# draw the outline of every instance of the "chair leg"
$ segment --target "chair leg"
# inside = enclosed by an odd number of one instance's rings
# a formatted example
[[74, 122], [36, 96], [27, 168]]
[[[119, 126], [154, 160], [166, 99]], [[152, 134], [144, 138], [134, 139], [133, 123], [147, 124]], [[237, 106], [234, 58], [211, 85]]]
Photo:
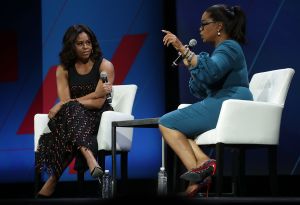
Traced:
[[268, 148], [269, 172], [270, 188], [272, 196], [276, 196], [278, 193], [278, 187], [277, 170], [277, 147], [275, 146], [270, 146]]
[[237, 149], [234, 149], [232, 153], [233, 153], [232, 166], [232, 178], [231, 182], [232, 186], [231, 185], [232, 189], [232, 192], [233, 196], [237, 196], [238, 185], [239, 175], [239, 164], [240, 166], [239, 161], [239, 148], [235, 148]]
[[224, 161], [223, 157], [224, 149], [223, 143], [217, 143], [216, 146], [216, 154], [217, 168], [216, 175], [217, 173], [216, 180], [216, 192], [217, 196], [221, 196], [222, 192], [223, 180], [223, 165]]
[[37, 163], [37, 152], [35, 152], [35, 166], [34, 168], [35, 172], [34, 187], [34, 195], [36, 195], [38, 193], [41, 181], [41, 173], [37, 166], [36, 161]]
[[173, 166], [173, 170], [172, 173], [173, 171], [172, 186], [172, 192], [175, 193], [176, 193], [177, 181], [177, 173], [178, 165], [177, 167], [178, 159], [178, 158], [176, 154], [173, 154], [173, 164], [172, 168]]
[[121, 153], [121, 176], [122, 180], [127, 180], [128, 178], [128, 152], [126, 151], [122, 152]]
[[237, 169], [238, 167], [237, 174], [238, 172], [237, 181], [237, 187], [238, 189], [236, 190], [238, 195], [243, 196], [241, 195], [245, 195], [245, 162], [245, 149], [243, 148], [239, 148], [237, 157], [238, 156], [237, 160], [238, 164]]
[[83, 195], [84, 187], [84, 171], [77, 171], [77, 181], [78, 193], [81, 195]]
[[99, 150], [98, 153], [98, 162], [100, 166], [103, 170], [104, 172], [105, 168], [105, 151], [103, 150]]

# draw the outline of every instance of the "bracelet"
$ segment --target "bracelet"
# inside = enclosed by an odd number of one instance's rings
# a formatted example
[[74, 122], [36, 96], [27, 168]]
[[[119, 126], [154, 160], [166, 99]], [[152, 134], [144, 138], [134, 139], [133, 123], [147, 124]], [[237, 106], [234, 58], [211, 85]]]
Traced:
[[183, 54], [182, 55], [183, 58], [185, 58], [190, 50], [187, 46], [184, 47], [187, 49], [185, 49]]
[[194, 52], [190, 52], [190, 54], [187, 58], [188, 63], [190, 64], [192, 60], [192, 59], [195, 54]]
[[193, 52], [191, 51], [189, 51], [185, 57], [187, 59], [189, 59]]

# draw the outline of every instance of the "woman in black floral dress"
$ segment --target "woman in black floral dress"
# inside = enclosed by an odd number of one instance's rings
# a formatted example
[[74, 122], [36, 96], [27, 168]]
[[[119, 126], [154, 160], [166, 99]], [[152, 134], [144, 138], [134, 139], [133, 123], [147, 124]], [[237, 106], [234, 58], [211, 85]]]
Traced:
[[[114, 68], [111, 62], [103, 58], [100, 48], [95, 35], [91, 29], [84, 25], [73, 25], [64, 33], [62, 50], [60, 53], [60, 59], [61, 63], [58, 67], [56, 73], [58, 97], [60, 101], [50, 110], [48, 115], [50, 119], [48, 125], [51, 131], [50, 133], [43, 134], [39, 140], [37, 165], [42, 172], [45, 168], [50, 176], [39, 192], [37, 197], [48, 197], [52, 195], [59, 179], [63, 172], [75, 156], [76, 158], [75, 169], [89, 169], [91, 176], [95, 178], [100, 177], [103, 172], [96, 160], [97, 146], [97, 141], [96, 137], [101, 117], [102, 112], [113, 109], [106, 99], [106, 95], [112, 91], [112, 86], [114, 79]], [[102, 71], [106, 72], [108, 77], [108, 83], [101, 83], [100, 74]]]

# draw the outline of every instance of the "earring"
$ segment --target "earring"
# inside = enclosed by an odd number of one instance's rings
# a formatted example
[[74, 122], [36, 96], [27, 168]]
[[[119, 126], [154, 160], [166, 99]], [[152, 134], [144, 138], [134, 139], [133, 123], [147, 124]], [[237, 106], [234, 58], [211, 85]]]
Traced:
[[221, 34], [219, 30], [218, 29], [217, 35], [220, 36], [220, 34]]

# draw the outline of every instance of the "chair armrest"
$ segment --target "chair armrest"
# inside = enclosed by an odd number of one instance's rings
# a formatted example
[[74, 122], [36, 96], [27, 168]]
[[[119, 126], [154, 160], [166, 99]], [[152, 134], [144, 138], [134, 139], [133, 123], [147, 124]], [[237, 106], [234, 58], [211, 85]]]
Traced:
[[[111, 142], [112, 122], [114, 121], [133, 120], [134, 116], [130, 114], [123, 113], [114, 111], [106, 111], [102, 113], [102, 115], [97, 136], [98, 146], [98, 150], [111, 150]], [[130, 150], [131, 146], [133, 132], [133, 128], [127, 128], [119, 127], [116, 129], [117, 143], [117, 150]]]
[[40, 136], [44, 133], [49, 133], [50, 131], [48, 125], [47, 125], [49, 120], [48, 115], [49, 114], [35, 114], [34, 119], [34, 149], [35, 153], [37, 151], [37, 147]]
[[178, 107], [178, 109], [180, 109], [190, 106], [192, 104], [180, 104]]
[[270, 103], [253, 101], [241, 100], [234, 100], [230, 99], [223, 102], [218, 121], [216, 128], [217, 142], [231, 143], [250, 144], [278, 144], [279, 138], [279, 132], [283, 107], [275, 104]]

